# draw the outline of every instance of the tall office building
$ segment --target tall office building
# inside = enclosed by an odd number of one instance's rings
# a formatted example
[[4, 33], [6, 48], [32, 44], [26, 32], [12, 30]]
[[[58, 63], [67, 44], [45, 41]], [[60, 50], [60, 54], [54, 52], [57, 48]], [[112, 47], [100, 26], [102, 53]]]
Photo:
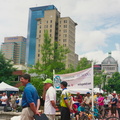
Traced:
[[25, 64], [26, 52], [26, 38], [22, 36], [17, 36], [15, 37], [5, 37], [4, 39], [4, 43], [2, 43], [1, 48], [2, 51], [5, 57], [5, 58], [10, 59], [12, 60], [14, 64], [19, 65], [20, 64], [24, 65]]
[[59, 45], [64, 45], [62, 46], [67, 47], [69, 48], [71, 52], [67, 54], [65, 63], [67, 69], [70, 65], [70, 64], [74, 65], [75, 68], [78, 62], [78, 56], [79, 55], [75, 54], [75, 27], [77, 24], [69, 17], [62, 17], [61, 18], [60, 13], [55, 6], [51, 5], [48, 6], [44, 6], [40, 7], [30, 8], [29, 22], [28, 27], [28, 39], [27, 48], [28, 46], [27, 53], [27, 64], [31, 64], [33, 65], [38, 61], [42, 62], [41, 61], [41, 45], [43, 44], [44, 38], [44, 31], [47, 30], [48, 30], [49, 35], [51, 38], [53, 44], [55, 42], [53, 41], [58, 41]]

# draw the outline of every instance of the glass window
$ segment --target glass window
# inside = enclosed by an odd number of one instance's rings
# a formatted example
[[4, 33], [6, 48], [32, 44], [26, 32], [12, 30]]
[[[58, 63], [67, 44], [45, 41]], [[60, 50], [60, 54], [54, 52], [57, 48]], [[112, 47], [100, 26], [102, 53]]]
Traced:
[[67, 28], [67, 25], [64, 25], [64, 28]]
[[40, 20], [40, 24], [42, 24], [42, 20]]
[[63, 39], [63, 42], [66, 42], [66, 39]]
[[67, 37], [67, 34], [63, 34], [63, 37]]
[[67, 20], [64, 20], [64, 23], [67, 23]]
[[66, 28], [65, 30], [63, 30], [64, 33], [68, 33], [67, 32]]

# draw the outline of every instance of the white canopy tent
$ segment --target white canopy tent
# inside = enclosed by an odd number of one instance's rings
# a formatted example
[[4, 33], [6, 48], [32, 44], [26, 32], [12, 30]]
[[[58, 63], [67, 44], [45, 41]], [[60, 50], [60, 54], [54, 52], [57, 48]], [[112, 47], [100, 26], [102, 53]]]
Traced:
[[[77, 94], [79, 92], [81, 94], [87, 94], [85, 93], [90, 92], [91, 94], [92, 90], [85, 88], [87, 89], [79, 89], [73, 88], [75, 89], [68, 89], [71, 94]], [[104, 93], [102, 92], [104, 91], [99, 88], [94, 88], [93, 91], [95, 93]], [[62, 90], [63, 89], [60, 89], [56, 91]]]
[[91, 90], [89, 89], [69, 89], [70, 93], [73, 94], [77, 94], [79, 92], [81, 94], [86, 94], [88, 92], [92, 93], [91, 92]]
[[104, 93], [104, 91], [102, 89], [98, 88], [94, 88], [94, 93]]
[[[85, 88], [87, 89], [69, 89], [70, 93], [72, 94], [76, 94], [78, 92], [81, 94], [87, 94], [85, 93], [90, 92], [91, 94], [92, 90]], [[99, 88], [93, 88], [93, 92], [96, 93], [103, 93], [104, 91]]]
[[10, 85], [6, 84], [5, 82], [1, 82], [0, 85], [0, 91], [19, 91], [19, 89]]

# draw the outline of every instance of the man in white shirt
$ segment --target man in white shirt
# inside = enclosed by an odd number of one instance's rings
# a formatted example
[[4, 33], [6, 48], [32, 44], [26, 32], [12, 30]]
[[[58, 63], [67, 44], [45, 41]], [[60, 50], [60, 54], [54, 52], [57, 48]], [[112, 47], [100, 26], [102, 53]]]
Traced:
[[2, 104], [2, 106], [6, 106], [8, 98], [5, 92], [3, 92], [3, 94], [1, 98]]
[[108, 99], [111, 101], [113, 97], [111, 93], [108, 95]]
[[87, 92], [86, 97], [85, 97], [83, 102], [87, 105], [90, 105], [88, 104], [92, 103], [92, 98], [89, 92]]
[[45, 101], [44, 106], [44, 112], [48, 118], [50, 120], [55, 120], [56, 108], [56, 93], [55, 88], [54, 90], [52, 83], [53, 85], [53, 81], [51, 79], [47, 78], [43, 83], [44, 83], [43, 96], [42, 96]]

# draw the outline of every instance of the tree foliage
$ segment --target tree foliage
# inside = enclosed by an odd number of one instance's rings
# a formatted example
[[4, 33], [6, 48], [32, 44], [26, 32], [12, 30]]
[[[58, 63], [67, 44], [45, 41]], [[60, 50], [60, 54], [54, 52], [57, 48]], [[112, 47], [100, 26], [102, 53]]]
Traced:
[[[97, 73], [98, 72], [94, 72], [94, 87], [96, 87], [96, 86], [103, 89], [104, 89], [105, 84], [104, 84], [106, 80], [106, 76], [102, 70], [101, 72]], [[104, 88], [102, 88], [102, 87], [103, 87]]]
[[108, 79], [107, 85], [105, 87], [107, 91], [111, 92], [116, 91], [118, 93], [120, 93], [120, 73], [119, 72], [115, 72], [112, 76], [112, 77]]
[[96, 86], [101, 87], [102, 82], [101, 77], [101, 75], [94, 75], [94, 88]]
[[91, 63], [86, 57], [82, 57], [84, 58], [81, 58], [79, 62], [78, 61], [77, 71], [83, 70], [91, 67]]
[[33, 83], [35, 87], [36, 87], [38, 91], [41, 91], [41, 86], [43, 82], [46, 78], [50, 78], [53, 79], [53, 70], [55, 70], [55, 72], [60, 72], [61, 70], [65, 70], [65, 61], [64, 63], [66, 56], [66, 54], [69, 53], [69, 49], [67, 48], [62, 47], [64, 46], [59, 46], [57, 41], [53, 43], [52, 42], [50, 37], [49, 36], [48, 31], [45, 31], [44, 36], [44, 41], [42, 45], [41, 46], [41, 61], [39, 61], [31, 68], [30, 68], [28, 72], [31, 73], [35, 73], [39, 76], [35, 77], [32, 77], [32, 85]]
[[12, 61], [7, 59], [6, 60], [2, 52], [0, 50], [0, 82], [5, 81], [3, 82], [10, 83], [12, 82], [10, 81], [14, 81], [15, 77], [12, 73], [17, 70], [14, 68], [13, 67]]
[[48, 31], [45, 31], [44, 36], [44, 42], [41, 46], [41, 51], [42, 55], [41, 62], [38, 61], [36, 64], [37, 65], [34, 65], [32, 69], [29, 70], [30, 73], [35, 73], [39, 75], [44, 74], [46, 75], [46, 77], [52, 78], [53, 74], [52, 75], [53, 71], [54, 69], [57, 73], [58, 72], [64, 69], [65, 69], [65, 65], [64, 61], [66, 57], [66, 54], [69, 53], [69, 49], [67, 48], [62, 47], [64, 46], [60, 46], [59, 47], [58, 42], [54, 42], [52, 45], [51, 40], [51, 39], [48, 34]]
[[44, 80], [38, 76], [34, 77], [32, 77], [31, 83], [33, 84], [38, 91], [38, 94], [41, 95], [43, 90], [43, 82]]

